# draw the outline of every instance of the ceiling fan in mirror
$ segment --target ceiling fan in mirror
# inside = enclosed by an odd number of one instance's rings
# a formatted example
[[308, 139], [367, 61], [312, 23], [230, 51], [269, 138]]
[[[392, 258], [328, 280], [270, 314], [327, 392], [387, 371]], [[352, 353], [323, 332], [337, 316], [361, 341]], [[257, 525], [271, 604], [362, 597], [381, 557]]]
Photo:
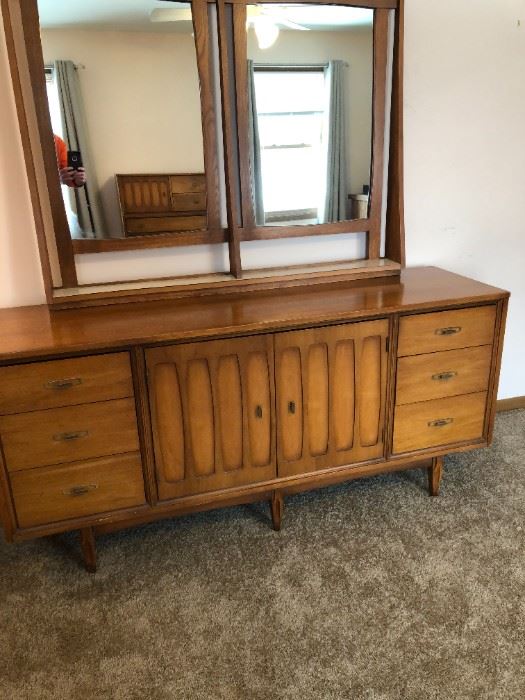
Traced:
[[[309, 31], [310, 27], [305, 26], [297, 21], [293, 21], [290, 16], [303, 6], [281, 4], [283, 5], [248, 5], [247, 10], [247, 18], [246, 27], [254, 29], [260, 49], [270, 48], [278, 38], [281, 27], [290, 30]], [[191, 21], [191, 10], [180, 3], [178, 7], [168, 8], [156, 8], [150, 13], [151, 22], [184, 22]]]
[[[248, 4], [246, 26], [247, 30], [253, 27], [260, 50], [270, 48], [277, 40], [281, 30], [304, 31], [330, 29], [370, 24], [372, 14], [368, 8], [331, 5], [302, 4], [296, 3], [268, 4]], [[186, 22], [191, 21], [191, 10], [186, 3], [175, 3], [173, 8], [157, 8], [152, 11], [150, 16], [151, 22]]]
[[293, 30], [304, 31], [309, 31], [309, 28], [289, 19], [286, 13], [289, 6], [282, 5], [276, 6], [268, 5], [264, 6], [258, 5], [251, 5], [247, 7], [247, 29], [253, 27], [260, 49], [270, 48], [278, 38], [280, 31], [280, 27]]

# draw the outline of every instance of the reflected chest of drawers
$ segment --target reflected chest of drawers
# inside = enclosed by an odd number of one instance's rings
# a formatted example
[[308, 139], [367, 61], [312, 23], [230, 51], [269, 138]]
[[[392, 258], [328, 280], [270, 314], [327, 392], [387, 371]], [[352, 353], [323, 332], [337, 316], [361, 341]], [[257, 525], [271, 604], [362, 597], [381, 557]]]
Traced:
[[122, 223], [123, 236], [139, 236], [162, 233], [205, 229], [207, 224], [207, 212], [206, 179], [204, 174], [116, 175], [117, 191]]
[[45, 306], [0, 311], [3, 333], [0, 343], [0, 506], [5, 536], [11, 541], [79, 529], [86, 568], [95, 570], [95, 534], [184, 513], [268, 498], [275, 530], [280, 528], [285, 495], [358, 477], [411, 468], [428, 469], [430, 494], [438, 493], [444, 454], [486, 446], [491, 440], [508, 293], [431, 267], [405, 270], [401, 277], [264, 292], [215, 300], [184, 300], [51, 312]]

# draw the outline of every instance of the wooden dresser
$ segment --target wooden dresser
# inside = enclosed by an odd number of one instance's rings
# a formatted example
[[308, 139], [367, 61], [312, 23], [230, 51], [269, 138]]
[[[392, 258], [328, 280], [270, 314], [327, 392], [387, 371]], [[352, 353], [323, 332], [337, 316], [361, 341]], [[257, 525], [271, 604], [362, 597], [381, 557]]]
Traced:
[[274, 527], [279, 530], [286, 494], [373, 474], [411, 468], [428, 469], [430, 494], [438, 494], [443, 455], [485, 446], [491, 441], [508, 293], [435, 268], [404, 269], [400, 276], [200, 299], [161, 301], [57, 311], [44, 306], [0, 310], [0, 499], [2, 522], [9, 542], [70, 530], [79, 530], [87, 569], [95, 570], [94, 534], [178, 514], [263, 499], [270, 500]]
[[124, 236], [134, 236], [205, 229], [207, 225], [207, 216], [206, 179], [204, 174], [158, 174], [138, 175], [122, 174], [116, 176], [118, 195]]

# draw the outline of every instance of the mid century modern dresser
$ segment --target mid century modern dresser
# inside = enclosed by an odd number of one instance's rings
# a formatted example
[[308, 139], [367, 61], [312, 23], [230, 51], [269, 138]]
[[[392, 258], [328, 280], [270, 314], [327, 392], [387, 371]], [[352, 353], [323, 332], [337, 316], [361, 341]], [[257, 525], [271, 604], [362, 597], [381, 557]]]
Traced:
[[0, 494], [2, 520], [7, 540], [13, 541], [79, 529], [87, 569], [95, 569], [94, 534], [174, 515], [268, 498], [275, 530], [280, 528], [285, 495], [353, 478], [411, 468], [428, 469], [430, 494], [438, 494], [443, 455], [488, 445], [491, 440], [508, 293], [432, 267], [403, 270], [400, 276], [201, 299], [126, 304], [51, 312], [47, 306], [0, 310], [0, 439], [1, 443]]

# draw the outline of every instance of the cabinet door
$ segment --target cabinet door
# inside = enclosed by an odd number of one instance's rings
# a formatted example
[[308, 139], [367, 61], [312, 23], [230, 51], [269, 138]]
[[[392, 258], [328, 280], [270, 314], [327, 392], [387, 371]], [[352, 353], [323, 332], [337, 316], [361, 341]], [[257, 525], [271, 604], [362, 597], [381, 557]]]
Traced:
[[160, 500], [242, 485], [274, 478], [276, 474], [273, 374], [273, 337], [269, 335], [238, 339], [203, 342], [151, 349], [146, 352], [156, 465]]
[[388, 334], [388, 320], [378, 320], [310, 330], [281, 333], [275, 336], [275, 366], [277, 389], [277, 408], [278, 476], [295, 475], [320, 469], [379, 458], [383, 455], [387, 368], [386, 342]]

